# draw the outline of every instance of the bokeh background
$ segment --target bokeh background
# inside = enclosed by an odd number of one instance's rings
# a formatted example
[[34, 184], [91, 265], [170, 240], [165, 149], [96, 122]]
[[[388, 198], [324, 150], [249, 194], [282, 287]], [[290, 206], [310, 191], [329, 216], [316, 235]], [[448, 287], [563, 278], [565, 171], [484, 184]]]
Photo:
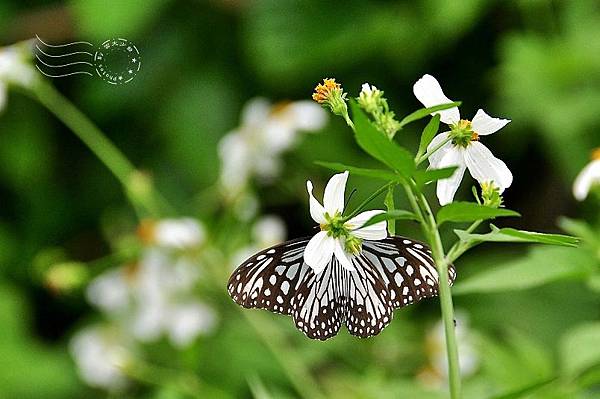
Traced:
[[[123, 37], [135, 42], [142, 55], [142, 70], [131, 83], [117, 87], [84, 75], [52, 80], [54, 85], [105, 132], [136, 166], [148, 174], [179, 215], [200, 219], [222, 264], [221, 280], [205, 278], [195, 293], [214, 311], [215, 325], [183, 348], [171, 345], [167, 339], [135, 343], [137, 355], [150, 369], [128, 377], [125, 389], [93, 388], [80, 376], [68, 342], [89, 324], [106, 323], [104, 314], [88, 302], [85, 286], [63, 291], [49, 284], [48, 273], [57, 261], [93, 262], [121, 249], [137, 230], [136, 215], [115, 177], [62, 123], [29, 96], [12, 90], [0, 121], [0, 398], [72, 398], [76, 397], [157, 398], [216, 397], [299, 398], [298, 386], [316, 380], [319, 391], [332, 398], [445, 397], [437, 323], [439, 316], [438, 300], [430, 300], [396, 312], [393, 324], [377, 337], [362, 342], [344, 333], [325, 343], [308, 341], [285, 317], [265, 313], [247, 318], [225, 294], [226, 276], [235, 265], [237, 252], [251, 244], [253, 224], [264, 215], [276, 215], [284, 224], [289, 238], [312, 234], [304, 182], [310, 177], [321, 191], [330, 172], [313, 163], [320, 160], [375, 167], [356, 145], [342, 119], [333, 117], [316, 133], [303, 133], [282, 158], [282, 169], [275, 180], [251, 182], [242, 201], [223, 201], [218, 185], [221, 168], [217, 144], [225, 134], [239, 126], [243, 107], [251, 98], [264, 97], [274, 102], [308, 100], [315, 85], [324, 77], [335, 77], [353, 97], [366, 81], [384, 90], [393, 110], [401, 116], [421, 107], [412, 94], [412, 84], [425, 72], [438, 77], [450, 99], [462, 100], [461, 114], [470, 118], [480, 106], [492, 115], [513, 119], [501, 133], [485, 139], [488, 146], [509, 165], [516, 179], [504, 196], [508, 208], [518, 210], [524, 217], [496, 223], [544, 232], [560, 232], [558, 217], [565, 216], [598, 223], [598, 199], [577, 204], [571, 194], [572, 182], [600, 141], [600, 4], [595, 1], [481, 1], [348, 1], [342, 2], [257, 0], [35, 1], [5, 0], [0, 3], [0, 45], [7, 45], [39, 35], [49, 44], [84, 40], [99, 44], [108, 38]], [[465, 397], [492, 397], [547, 383], [544, 388], [510, 397], [590, 398], [599, 396], [597, 356], [566, 377], [571, 354], [585, 356], [600, 347], [598, 282], [589, 283], [590, 270], [598, 272], [598, 255], [590, 252], [550, 252], [513, 245], [482, 245], [458, 262], [459, 280], [508, 266], [517, 271], [535, 264], [535, 273], [501, 273], [487, 280], [488, 288], [463, 286], [454, 299], [461, 316], [467, 362], [474, 363], [465, 377]], [[378, 186], [377, 182], [352, 177], [356, 204]], [[417, 124], [397, 134], [406, 147], [417, 148], [421, 125]], [[417, 225], [398, 222], [400, 234], [421, 238]], [[463, 183], [459, 196], [468, 198], [471, 184]], [[191, 393], [186, 378], [202, 381]], [[109, 262], [102, 269], [119, 267]]]

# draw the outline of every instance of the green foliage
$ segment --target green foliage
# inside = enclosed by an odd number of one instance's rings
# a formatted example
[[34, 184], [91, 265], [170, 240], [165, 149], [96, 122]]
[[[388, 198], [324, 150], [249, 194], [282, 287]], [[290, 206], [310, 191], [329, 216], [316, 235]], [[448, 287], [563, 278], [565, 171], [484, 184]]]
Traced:
[[[428, 116], [434, 112], [456, 107], [460, 106], [462, 102], [452, 102], [450, 103], [437, 105], [432, 107], [422, 108], [410, 114], [403, 118], [400, 122], [400, 126], [401, 128], [408, 124], [424, 118]], [[431, 131], [427, 131], [427, 136], [431, 135]], [[432, 130], [435, 126], [435, 122], [430, 128]]]
[[473, 234], [459, 230], [455, 230], [455, 232], [462, 241], [473, 240], [479, 242], [512, 242], [535, 243], [576, 247], [579, 241], [577, 238], [565, 235], [540, 233], [520, 230], [509, 228], [498, 228], [492, 224], [491, 226], [492, 232], [485, 234]]
[[446, 222], [470, 222], [478, 220], [493, 219], [491, 218], [502, 217], [519, 216], [521, 215], [517, 212], [503, 208], [494, 208], [470, 202], [453, 202], [442, 207], [438, 212], [436, 218], [438, 225], [441, 225]]
[[422, 133], [417, 154], [417, 159], [421, 155], [426, 153], [427, 148], [437, 133], [439, 128], [440, 120], [440, 116], [441, 115], [437, 114], [433, 116], [424, 129]]
[[414, 213], [409, 211], [403, 210], [399, 210], [388, 210], [387, 212], [376, 215], [367, 221], [362, 227], [366, 227], [377, 223], [382, 221], [389, 220], [419, 220]]
[[369, 177], [370, 178], [381, 179], [387, 181], [395, 181], [400, 179], [400, 176], [394, 173], [387, 170], [371, 169], [363, 168], [352, 166], [345, 165], [340, 163], [328, 162], [321, 162], [319, 161], [315, 163], [327, 168], [338, 172], [349, 171], [352, 175]]
[[471, 277], [458, 281], [452, 289], [455, 294], [464, 294], [498, 292], [527, 289], [552, 282], [570, 279], [582, 279], [590, 275], [596, 267], [595, 261], [591, 258], [587, 252], [572, 248], [550, 247], [535, 247], [527, 256], [510, 261], [501, 263], [488, 270], [480, 271]]
[[382, 133], [375, 128], [361, 109], [354, 101], [351, 101], [351, 107], [355, 129], [355, 135], [358, 145], [366, 152], [370, 155], [398, 172], [406, 179], [411, 176], [415, 168], [413, 157], [407, 150], [390, 140]]
[[576, 377], [592, 367], [600, 364], [600, 322], [593, 322], [576, 326], [567, 332], [563, 338], [560, 345], [560, 356], [562, 369], [566, 376], [571, 378]]

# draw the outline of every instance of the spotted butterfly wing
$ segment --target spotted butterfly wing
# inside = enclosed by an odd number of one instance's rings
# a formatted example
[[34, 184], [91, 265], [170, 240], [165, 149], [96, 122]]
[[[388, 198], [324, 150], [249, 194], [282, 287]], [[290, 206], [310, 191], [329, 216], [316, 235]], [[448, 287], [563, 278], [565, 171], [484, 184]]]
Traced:
[[[334, 256], [322, 272], [316, 274], [303, 260], [304, 250], [310, 238], [297, 239], [264, 250], [248, 259], [234, 271], [228, 282], [228, 292], [235, 302], [246, 308], [259, 308], [292, 316], [297, 328], [310, 338], [325, 340], [337, 334], [342, 324], [346, 324], [348, 331], [353, 335], [366, 338], [377, 334], [391, 322], [394, 309], [437, 295], [439, 278], [429, 249], [423, 244], [404, 237], [395, 236], [379, 241], [364, 241], [361, 254], [351, 259], [355, 270], [350, 271], [342, 267]], [[453, 283], [456, 275], [454, 267], [449, 267], [449, 283]]]

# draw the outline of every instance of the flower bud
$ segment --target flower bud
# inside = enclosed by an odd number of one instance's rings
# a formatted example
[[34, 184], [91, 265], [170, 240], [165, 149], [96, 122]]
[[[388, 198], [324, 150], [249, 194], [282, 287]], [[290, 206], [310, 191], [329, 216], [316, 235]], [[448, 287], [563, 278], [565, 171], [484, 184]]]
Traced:
[[485, 182], [481, 183], [481, 196], [483, 205], [494, 208], [498, 208], [502, 206], [503, 200], [499, 187], [492, 181], [488, 181], [490, 182]]
[[349, 119], [346, 101], [346, 94], [339, 83], [336, 83], [334, 78], [325, 78], [322, 83], [318, 84], [316, 87], [312, 97], [317, 103], [330, 108], [331, 112], [337, 115], [342, 116], [346, 119]]
[[76, 290], [84, 285], [88, 281], [89, 277], [88, 269], [84, 263], [78, 262], [65, 262], [63, 263], [55, 264], [49, 268], [45, 276], [45, 283], [48, 288], [57, 293], [67, 293]]

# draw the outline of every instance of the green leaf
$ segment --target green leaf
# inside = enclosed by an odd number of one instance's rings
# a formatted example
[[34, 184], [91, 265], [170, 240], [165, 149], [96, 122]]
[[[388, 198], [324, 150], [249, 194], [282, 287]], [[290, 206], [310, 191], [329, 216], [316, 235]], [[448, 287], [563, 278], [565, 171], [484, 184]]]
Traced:
[[583, 241], [591, 245], [596, 246], [600, 246], [600, 234], [596, 231], [587, 223], [585, 221], [573, 219], [565, 217], [561, 217], [558, 224], [563, 230], [572, 235], [580, 237]]
[[438, 105], [431, 107], [426, 108], [422, 108], [410, 114], [404, 118], [400, 122], [400, 126], [401, 128], [406, 125], [410, 123], [423, 118], [430, 115], [431, 113], [460, 106], [462, 102], [458, 101], [459, 102], [454, 102], [443, 104]]
[[421, 136], [418, 152], [418, 155], [425, 154], [429, 145], [438, 131], [439, 127], [440, 119], [440, 115], [436, 113], [432, 118], [429, 123], [425, 127]]
[[377, 223], [382, 221], [389, 220], [419, 220], [414, 213], [409, 211], [403, 210], [392, 210], [387, 212], [379, 214], [374, 216], [365, 223], [362, 227], [366, 227]]
[[519, 216], [521, 215], [517, 212], [503, 208], [494, 208], [472, 202], [453, 202], [444, 206], [438, 211], [436, 219], [439, 225], [449, 221], [452, 222], [470, 222], [498, 217]]
[[363, 150], [376, 159], [387, 165], [389, 167], [399, 172], [403, 177], [410, 177], [415, 169], [415, 164], [412, 155], [405, 149], [392, 141], [375, 127], [373, 125], [355, 101], [351, 100], [350, 103], [352, 111], [355, 128], [355, 137], [358, 144]]
[[437, 169], [433, 169], [419, 170], [415, 171], [413, 176], [418, 186], [422, 187], [424, 185], [431, 182], [448, 178], [452, 176], [457, 167], [454, 166], [445, 168]]
[[494, 396], [493, 399], [515, 399], [524, 398], [528, 395], [539, 391], [545, 388], [550, 384], [557, 380], [557, 377], [551, 377], [551, 378], [540, 381], [527, 386], [498, 396]]
[[[388, 213], [394, 211], [395, 211], [394, 194], [394, 185], [390, 185], [386, 194], [384, 201], [384, 203], [388, 212]], [[395, 236], [395, 222], [390, 222], [392, 223], [388, 223], [388, 231], [391, 236]]]
[[480, 272], [471, 277], [456, 283], [452, 290], [454, 294], [488, 293], [527, 289], [556, 281], [569, 279], [584, 278], [593, 273], [595, 267], [594, 260], [589, 257], [586, 251], [578, 249], [559, 247], [536, 247], [529, 252], [526, 257], [502, 264], [494, 268]]
[[370, 169], [351, 166], [339, 163], [316, 161], [318, 162], [314, 162], [319, 165], [333, 170], [342, 172], [345, 171], [349, 171], [351, 175], [363, 176], [373, 178], [381, 179], [387, 181], [399, 181], [401, 177], [391, 171], [376, 169]]
[[500, 229], [493, 225], [490, 225], [492, 232], [485, 234], [471, 234], [461, 230], [454, 230], [461, 240], [464, 241], [473, 240], [481, 242], [524, 242], [576, 247], [579, 242], [578, 238], [570, 236], [557, 234], [550, 234], [518, 230], [511, 228], [504, 228]]
[[561, 341], [560, 348], [560, 353], [563, 371], [567, 377], [575, 377], [592, 367], [600, 364], [600, 322], [592, 322], [576, 326], [565, 334]]

